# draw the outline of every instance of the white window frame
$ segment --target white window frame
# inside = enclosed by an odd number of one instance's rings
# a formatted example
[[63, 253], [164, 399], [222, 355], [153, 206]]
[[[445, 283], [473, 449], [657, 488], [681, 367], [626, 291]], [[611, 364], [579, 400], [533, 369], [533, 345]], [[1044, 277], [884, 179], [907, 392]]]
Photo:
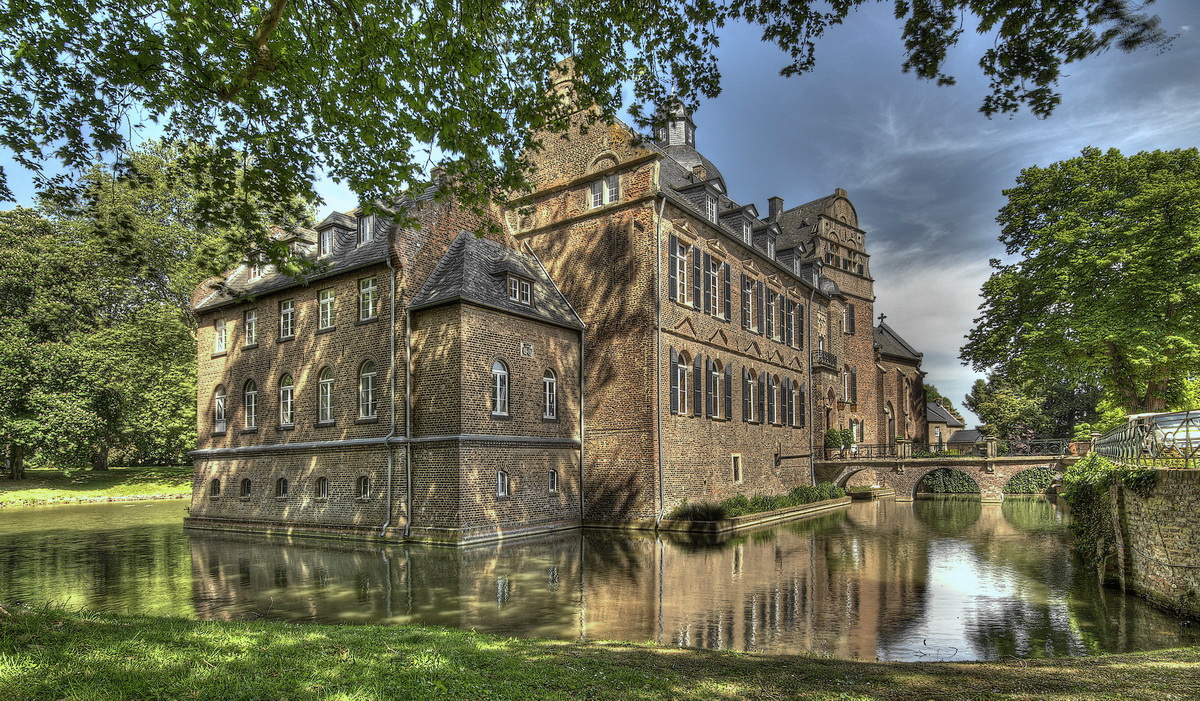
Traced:
[[374, 319], [378, 316], [376, 311], [378, 292], [377, 278], [374, 276], [359, 280], [359, 321], [366, 321]]
[[776, 244], [773, 238], [768, 236], [766, 241], [767, 253], [768, 258], [774, 259], [776, 255]]
[[377, 372], [375, 363], [371, 361], [366, 361], [360, 366], [359, 377], [359, 418], [365, 419], [378, 417], [378, 403], [376, 386]]
[[499, 360], [495, 360], [492, 366], [491, 411], [492, 416], [509, 416], [509, 372], [506, 364]]
[[747, 385], [749, 400], [749, 409], [748, 422], [757, 422], [761, 419], [758, 415], [759, 411], [758, 382], [759, 377], [755, 372], [751, 371]]
[[722, 262], [714, 258], [710, 258], [709, 269], [709, 290], [712, 303], [712, 314], [714, 317], [723, 318], [724, 311], [724, 306], [721, 301], [721, 297], [720, 293], [723, 288], [720, 274]]
[[264, 273], [264, 267], [262, 263], [258, 261], [253, 261], [247, 264], [248, 280], [252, 282], [261, 279]]
[[731, 468], [733, 481], [738, 484], [742, 484], [744, 477], [744, 467], [742, 463], [742, 455], [734, 453], [736, 454], [731, 454]]
[[770, 326], [771, 330], [771, 339], [777, 338], [778, 326], [776, 315], [776, 293], [769, 287], [765, 287], [764, 292], [764, 324]]
[[214, 391], [213, 400], [213, 423], [215, 433], [224, 433], [227, 429], [227, 394], [224, 385], [218, 385]]
[[705, 213], [706, 217], [709, 221], [714, 223], [717, 222], [717, 202], [716, 197], [711, 194], [705, 194]]
[[750, 243], [752, 234], [752, 224], [750, 220], [744, 218], [742, 221], [742, 239], [744, 243]]
[[506, 471], [501, 470], [497, 472], [497, 489], [496, 493], [497, 497], [509, 497], [511, 494], [511, 488], [509, 475]]
[[689, 282], [691, 270], [689, 263], [689, 259], [690, 247], [685, 245], [682, 241], [677, 240], [676, 245], [676, 251], [672, 252], [676, 260], [676, 300], [685, 305], [689, 304], [689, 300], [691, 289]]
[[292, 338], [295, 336], [296, 316], [295, 299], [281, 300], [279, 306], [279, 330], [280, 338]]
[[724, 370], [719, 362], [713, 361], [711, 364], [711, 381], [713, 389], [713, 418], [729, 418], [723, 416], [724, 406], [724, 397], [723, 393], [724, 379]]
[[543, 386], [544, 406], [543, 419], [557, 419], [557, 386], [556, 375], [552, 369], [547, 369], [543, 377]]
[[356, 481], [356, 498], [362, 500], [370, 499], [371, 493], [370, 476], [359, 476]]
[[228, 352], [228, 320], [223, 319], [214, 321], [213, 354]]
[[328, 499], [328, 478], [324, 476], [321, 476], [316, 479], [314, 486], [314, 498], [319, 500]]
[[589, 209], [593, 209], [618, 202], [620, 198], [620, 189], [619, 176], [614, 174], [593, 182], [590, 186], [589, 191]]
[[278, 499], [282, 499], [288, 497], [289, 484], [286, 478], [280, 477], [282, 478], [277, 478], [275, 485], [275, 497]]
[[257, 332], [257, 319], [258, 315], [256, 309], [251, 309], [244, 312], [244, 334], [245, 338], [244, 345], [249, 346], [257, 345], [258, 341]]
[[510, 275], [508, 279], [508, 296], [509, 300], [528, 306], [532, 304], [531, 297], [532, 283], [525, 279], [516, 276]]
[[373, 241], [376, 218], [374, 214], [367, 214], [359, 217], [357, 221], [357, 245], [361, 245]]
[[335, 294], [333, 288], [328, 288], [318, 292], [318, 330], [325, 330], [334, 328], [335, 324]]
[[332, 254], [334, 249], [335, 232], [333, 228], [328, 228], [318, 233], [318, 257], [324, 257]]
[[333, 402], [335, 374], [331, 366], [327, 366], [320, 371], [318, 382], [318, 423], [332, 423], [334, 419], [334, 407]]
[[691, 376], [693, 371], [690, 358], [681, 351], [677, 356], [677, 364], [674, 370], [676, 374], [678, 415], [691, 415], [692, 399], [690, 390]]
[[279, 417], [281, 426], [295, 426], [295, 415], [294, 396], [295, 384], [293, 378], [289, 375], [285, 375], [280, 379], [279, 392]]
[[243, 399], [244, 423], [246, 429], [255, 429], [257, 426], [257, 385], [253, 380], [249, 380], [244, 384]]
[[557, 493], [559, 490], [559, 482], [557, 470], [552, 469], [548, 471], [548, 492], [553, 493]]

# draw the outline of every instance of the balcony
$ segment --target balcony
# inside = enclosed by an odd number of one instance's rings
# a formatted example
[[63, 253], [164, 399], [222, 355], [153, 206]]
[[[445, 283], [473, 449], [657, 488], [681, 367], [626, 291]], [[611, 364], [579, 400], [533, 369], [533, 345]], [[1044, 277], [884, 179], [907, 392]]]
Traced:
[[814, 350], [812, 362], [814, 366], [830, 368], [836, 370], [838, 366], [837, 356], [827, 351], [821, 350]]

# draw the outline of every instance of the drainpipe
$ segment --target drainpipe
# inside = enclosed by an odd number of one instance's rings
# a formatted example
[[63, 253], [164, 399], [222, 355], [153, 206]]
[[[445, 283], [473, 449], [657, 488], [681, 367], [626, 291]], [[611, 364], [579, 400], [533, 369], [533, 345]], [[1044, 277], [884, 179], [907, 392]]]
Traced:
[[380, 537], [385, 537], [392, 520], [392, 507], [394, 492], [394, 456], [390, 441], [395, 437], [396, 431], [395, 411], [396, 407], [395, 393], [396, 353], [395, 323], [396, 319], [396, 291], [397, 283], [395, 269], [392, 263], [392, 257], [394, 249], [394, 238], [396, 226], [394, 224], [389, 230], [388, 252], [385, 259], [389, 274], [390, 299], [389, 324], [389, 372], [390, 430], [383, 442], [387, 455], [386, 519], [381, 528]]
[[666, 198], [661, 197], [655, 230], [656, 252], [656, 268], [655, 272], [656, 288], [656, 305], [655, 341], [656, 345], [655, 362], [655, 398], [656, 434], [659, 508], [656, 517], [656, 527], [660, 524], [665, 512], [665, 498], [662, 426], [661, 376], [662, 306], [662, 276], [660, 267], [662, 263], [661, 236], [661, 224], [665, 208]]
[[405, 409], [406, 417], [405, 428], [407, 440], [405, 444], [406, 468], [406, 520], [404, 532], [405, 539], [409, 538], [411, 531], [411, 522], [413, 518], [412, 459], [412, 417], [413, 409], [411, 385], [411, 313], [406, 307], [405, 314]]
[[[810, 484], [816, 486], [814, 461], [817, 449], [824, 450], [823, 439], [819, 449], [815, 441], [814, 435], [815, 419], [812, 400], [815, 390], [813, 382], [812, 361], [812, 344], [808, 343], [810, 356], [806, 364], [807, 368], [807, 382], [808, 390], [805, 401], [809, 405], [805, 407], [808, 420], [808, 429], [810, 440]], [[813, 306], [815, 298], [815, 286], [810, 292], [810, 301], [807, 312], [806, 332], [811, 338]]]

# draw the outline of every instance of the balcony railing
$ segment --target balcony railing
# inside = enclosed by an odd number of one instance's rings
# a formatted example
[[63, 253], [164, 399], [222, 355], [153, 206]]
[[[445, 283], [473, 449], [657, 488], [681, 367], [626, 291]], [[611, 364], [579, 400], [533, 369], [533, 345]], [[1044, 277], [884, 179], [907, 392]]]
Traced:
[[827, 351], [821, 350], [813, 350], [813, 364], [836, 369], [838, 366], [837, 356]]

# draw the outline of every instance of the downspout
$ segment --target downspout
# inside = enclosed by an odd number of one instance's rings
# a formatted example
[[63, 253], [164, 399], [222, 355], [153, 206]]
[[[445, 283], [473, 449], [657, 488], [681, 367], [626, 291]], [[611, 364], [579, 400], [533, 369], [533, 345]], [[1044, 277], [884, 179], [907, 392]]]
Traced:
[[655, 274], [656, 286], [655, 361], [655, 401], [657, 461], [659, 506], [656, 517], [656, 527], [660, 524], [665, 512], [665, 498], [662, 423], [661, 377], [662, 303], [662, 274], [661, 225], [665, 208], [666, 198], [661, 197], [655, 230], [656, 252], [656, 267]]
[[[823, 441], [818, 449], [814, 436], [815, 416], [813, 399], [815, 391], [812, 368], [813, 362], [811, 353], [813, 349], [810, 340], [808, 344], [810, 357], [806, 364], [807, 370], [807, 382], [808, 390], [805, 400], [808, 405], [805, 409], [807, 413], [808, 427], [810, 442], [810, 484], [816, 486], [814, 461], [817, 449], [821, 450], [823, 455], [824, 446]], [[806, 333], [811, 339], [812, 325], [812, 308], [814, 303], [816, 287], [810, 291], [810, 303], [807, 310]]]
[[406, 520], [404, 536], [407, 540], [411, 532], [411, 522], [413, 518], [412, 459], [412, 420], [411, 361], [411, 313], [406, 307], [405, 314], [405, 410], [406, 414], [405, 431], [405, 436], [407, 440], [405, 444], [406, 468]]
[[[579, 502], [580, 522], [582, 526], [585, 516], [584, 456], [585, 452], [584, 441], [585, 421], [584, 410], [586, 353], [585, 348], [585, 337], [586, 325], [569, 299], [558, 290], [560, 294], [580, 324], [579, 335], [579, 370], [578, 374], [579, 390], [579, 494]], [[544, 275], [557, 288], [556, 284], [527, 240], [523, 242], [526, 249], [533, 258]]]
[[[394, 489], [394, 456], [391, 441], [396, 435], [396, 421], [395, 417], [396, 403], [395, 397], [396, 349], [395, 329], [396, 313], [396, 290], [397, 284], [395, 268], [392, 263], [394, 248], [395, 224], [389, 230], [388, 251], [385, 260], [389, 273], [390, 300], [389, 323], [389, 372], [390, 430], [383, 442], [387, 456], [386, 520], [381, 528], [380, 537], [385, 537], [392, 520]], [[405, 535], [407, 537], [407, 525]]]

